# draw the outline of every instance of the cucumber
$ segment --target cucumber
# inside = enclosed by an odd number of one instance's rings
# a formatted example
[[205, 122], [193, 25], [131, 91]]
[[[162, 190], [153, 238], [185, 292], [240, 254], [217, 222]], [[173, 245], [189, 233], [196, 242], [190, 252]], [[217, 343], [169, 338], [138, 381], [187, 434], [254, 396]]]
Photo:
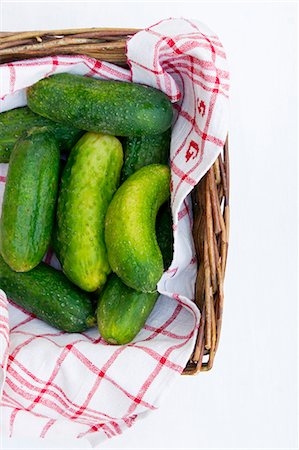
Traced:
[[171, 126], [172, 118], [172, 104], [166, 95], [157, 89], [134, 83], [115, 81], [99, 80], [78, 75], [63, 73], [42, 79], [32, 86], [28, 88], [27, 93], [28, 106], [36, 113], [55, 121], [86, 130], [118, 136], [138, 136], [146, 134], [154, 134], [163, 133]]
[[46, 251], [50, 241], [54, 217], [58, 185], [60, 155], [58, 145], [54, 136], [45, 128], [33, 128], [20, 139], [12, 151], [4, 194], [0, 227], [0, 252], [8, 265], [17, 272], [29, 271], [41, 261]]
[[124, 159], [124, 164], [122, 170], [122, 182], [126, 180], [131, 175], [142, 167], [147, 165], [156, 163], [167, 164], [168, 162], [170, 151], [171, 129], [170, 129], [163, 133], [155, 135], [145, 135], [138, 137], [133, 137], [131, 136], [123, 139]]
[[110, 271], [104, 238], [104, 221], [107, 208], [118, 185], [123, 161], [123, 153], [121, 144], [117, 138], [111, 136], [88, 132], [80, 139], [71, 152], [62, 175], [61, 188], [58, 199], [56, 232], [53, 241], [64, 272], [70, 280], [84, 290], [91, 292], [103, 286]]
[[121, 345], [131, 342], [143, 327], [159, 296], [158, 292], [148, 293], [139, 292], [126, 286], [116, 275], [112, 275], [107, 282], [100, 296], [97, 311], [97, 321], [99, 330], [101, 335], [107, 343]]
[[4, 112], [0, 114], [0, 163], [5, 163], [9, 162], [10, 155], [13, 148], [18, 139], [27, 131], [34, 127], [42, 127], [46, 126], [55, 136], [59, 144], [60, 150], [69, 151], [74, 145], [84, 132], [75, 128], [56, 123], [32, 112], [28, 107], [23, 107]]
[[142, 292], [152, 292], [156, 290], [156, 286], [163, 273], [163, 261], [161, 252], [157, 242], [155, 230], [156, 216], [161, 205], [170, 197], [170, 170], [166, 165], [153, 164], [144, 167], [129, 177], [118, 189], [109, 206], [106, 217], [105, 226], [105, 238], [109, 262], [113, 271], [118, 275], [127, 286]]
[[173, 231], [172, 224], [173, 226], [170, 204], [167, 202], [161, 207], [158, 213], [156, 223], [156, 231], [157, 241], [161, 251], [164, 265], [164, 269], [167, 269], [170, 265], [172, 261], [173, 257]]
[[28, 273], [18, 273], [10, 269], [10, 268], [0, 256], [0, 286], [14, 302], [29, 312], [34, 314], [39, 318], [56, 328], [69, 332], [81, 332], [91, 327], [95, 326], [96, 322], [92, 303], [87, 294], [81, 291], [70, 282], [61, 271], [58, 271], [42, 262]]

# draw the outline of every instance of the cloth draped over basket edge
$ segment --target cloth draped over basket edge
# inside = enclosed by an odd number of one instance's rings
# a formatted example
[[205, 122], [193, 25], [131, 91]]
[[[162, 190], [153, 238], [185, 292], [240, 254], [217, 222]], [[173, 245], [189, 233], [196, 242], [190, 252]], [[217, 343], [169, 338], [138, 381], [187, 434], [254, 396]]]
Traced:
[[[192, 351], [200, 314], [192, 301], [196, 274], [196, 262], [192, 237], [192, 211], [189, 193], [215, 161], [225, 141], [228, 125], [228, 98], [229, 78], [224, 50], [217, 36], [201, 23], [184, 19], [167, 19], [138, 33], [128, 41], [127, 56], [131, 71], [84, 56], [57, 56], [0, 65], [0, 112], [26, 105], [26, 87], [47, 76], [61, 72], [69, 72], [99, 78], [138, 82], [158, 88], [165, 92], [173, 103], [175, 114], [171, 146], [171, 203], [174, 222], [174, 253], [173, 262], [158, 284], [160, 298], [145, 327], [130, 345], [119, 347], [108, 346], [100, 338], [97, 330], [91, 330], [81, 335], [71, 335], [55, 330], [8, 301], [0, 290], [0, 353], [1, 361], [0, 378], [2, 397], [2, 429], [9, 436], [54, 437], [62, 429], [65, 436], [86, 438], [95, 448], [105, 439], [120, 433], [159, 405], [162, 394], [182, 371]], [[0, 163], [0, 206], [4, 189], [7, 165]], [[56, 256], [48, 253], [45, 260], [58, 268]]]

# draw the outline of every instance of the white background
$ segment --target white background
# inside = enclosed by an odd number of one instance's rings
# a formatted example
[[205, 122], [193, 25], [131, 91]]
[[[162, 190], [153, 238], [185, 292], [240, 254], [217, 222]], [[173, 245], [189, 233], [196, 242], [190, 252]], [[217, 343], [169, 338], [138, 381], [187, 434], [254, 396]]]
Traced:
[[[221, 342], [213, 370], [194, 377], [182, 377], [165, 397], [160, 409], [138, 423], [123, 435], [108, 442], [103, 448], [227, 449], [297, 448], [297, 371], [296, 244], [296, 146], [297, 104], [296, 41], [297, 9], [295, 3], [232, 3], [144, 2], [132, 3], [123, 1], [118, 3], [61, 2], [57, 3], [2, 2], [2, 31], [80, 27], [140, 27], [147, 26], [169, 16], [193, 18], [203, 21], [219, 35], [227, 52], [231, 73], [231, 115], [230, 132], [231, 180], [231, 238], [225, 290], [225, 311]], [[79, 448], [82, 442], [64, 442], [62, 436], [59, 441], [4, 441], [4, 448]]]

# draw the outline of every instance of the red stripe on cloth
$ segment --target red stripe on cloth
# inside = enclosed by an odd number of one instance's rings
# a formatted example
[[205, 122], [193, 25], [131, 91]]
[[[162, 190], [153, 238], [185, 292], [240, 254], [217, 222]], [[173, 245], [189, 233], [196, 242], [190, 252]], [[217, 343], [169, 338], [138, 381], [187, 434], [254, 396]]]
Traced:
[[55, 73], [56, 70], [58, 65], [59, 65], [58, 58], [57, 56], [52, 56], [51, 58], [52, 62], [52, 66], [50, 71], [45, 75], [45, 78], [50, 76]]
[[169, 38], [164, 40], [166, 41], [166, 42], [168, 46], [172, 48], [175, 52], [177, 54], [181, 55], [183, 53], [180, 48], [176, 45], [176, 43], [173, 39]]
[[181, 19], [183, 20], [189, 24], [192, 28], [196, 30], [200, 33], [201, 33], [199, 29], [196, 24], [194, 24], [191, 20], [184, 18]]
[[183, 43], [179, 48], [182, 54], [198, 48], [202, 48], [211, 49], [213, 55], [216, 55], [224, 59], [226, 58], [225, 52], [221, 50], [214, 45], [211, 40], [207, 39], [205, 39], [209, 42], [207, 43], [195, 42], [197, 41]]
[[198, 69], [203, 69], [207, 71], [213, 71], [213, 72], [217, 71], [219, 76], [224, 79], [229, 79], [229, 72], [225, 71], [221, 69], [218, 69], [212, 61], [201, 59], [199, 59], [192, 55], [182, 55], [178, 58], [177, 56], [173, 56], [171, 52], [168, 50], [169, 51], [164, 51], [162, 55], [161, 56], [161, 60], [162, 64], [164, 64], [168, 62], [176, 64], [179, 60], [182, 64], [185, 61], [189, 62], [190, 58], [190, 57], [194, 58], [194, 64], [200, 68]]
[[[98, 373], [98, 375], [96, 379], [94, 384], [90, 390], [85, 400], [78, 411], [75, 414], [71, 419], [77, 419], [77, 417], [81, 415], [85, 410], [90, 401], [91, 401], [92, 397], [98, 388], [103, 378], [105, 378], [106, 372], [117, 358], [120, 353], [124, 350], [124, 347], [120, 347], [115, 351]], [[82, 362], [82, 360], [80, 357], [80, 361]]]
[[8, 367], [8, 369], [12, 361], [14, 361], [15, 358], [18, 352], [27, 345], [35, 339], [35, 336], [33, 336], [31, 337], [25, 341], [21, 343], [17, 346], [15, 348], [11, 354], [9, 356]]
[[[33, 384], [21, 375], [22, 374], [11, 366], [8, 373], [9, 379], [14, 378], [21, 386], [25, 386], [28, 390], [32, 391], [32, 398], [36, 398], [36, 392], [40, 393], [41, 389], [40, 387]], [[48, 389], [47, 392], [48, 395], [59, 402], [63, 408], [67, 408], [68, 410], [72, 410], [73, 403], [70, 400], [66, 401], [61, 397], [52, 389]], [[66, 397], [63, 391], [57, 386], [61, 394], [62, 394]], [[21, 365], [16, 362], [15, 360], [14, 364], [20, 368]], [[28, 374], [28, 371], [23, 370], [24, 373]], [[39, 384], [45, 385], [45, 382], [41, 383], [41, 381]], [[31, 410], [30, 405], [27, 410], [29, 411]], [[51, 383], [51, 387], [56, 386]]]
[[12, 93], [14, 92], [15, 87], [16, 75], [16, 71], [14, 65], [10, 63], [8, 63], [7, 66], [9, 67], [10, 77], [9, 92]]
[[[150, 348], [142, 346], [143, 345], [135, 345], [135, 348], [138, 348], [142, 350], [149, 355], [154, 359], [157, 361], [160, 361], [162, 357], [159, 353]], [[165, 366], [172, 370], [176, 372], [181, 373], [184, 368], [184, 367], [169, 360], [165, 360]], [[169, 333], [169, 335], [167, 336], [177, 339], [176, 335]], [[163, 334], [167, 334], [165, 333], [160, 333]], [[149, 329], [151, 328], [146, 328]]]
[[[1, 318], [1, 321], [4, 323], [0, 323], [0, 328], [4, 328], [7, 329], [9, 321], [8, 317], [5, 315], [4, 314]], [[7, 311], [5, 308], [5, 312], [7, 313]]]
[[121, 434], [122, 432], [120, 427], [117, 422], [113, 421], [110, 422], [111, 424], [114, 428], [117, 434]]
[[[17, 371], [13, 369], [11, 355], [8, 359], [11, 361], [10, 366], [7, 372], [7, 375], [12, 376], [22, 385], [26, 386], [32, 390], [37, 390], [39, 394], [38, 396], [34, 395], [34, 396], [30, 395], [24, 398], [30, 399], [29, 400], [33, 398], [33, 402], [27, 407], [27, 411], [31, 411], [35, 407], [36, 403], [42, 402], [42, 395], [45, 393], [55, 377], [57, 373], [59, 368], [66, 357], [69, 350], [65, 347], [61, 353], [61, 354], [57, 361], [53, 371], [48, 381], [47, 381], [42, 389], [33, 385], [23, 378]], [[55, 410], [58, 411], [59, 407], [55, 404]], [[7, 382], [10, 380], [8, 377]]]
[[[174, 277], [178, 270], [178, 267], [170, 269], [169, 268], [166, 272], [173, 275], [172, 276], [171, 278]], [[176, 225], [174, 229], [173, 227], [174, 231], [176, 229]], [[173, 226], [174, 228], [174, 225]]]
[[[190, 33], [181, 33], [176, 35], [172, 37], [175, 41], [185, 40], [198, 41], [206, 41], [206, 35], [200, 32], [194, 32]], [[213, 45], [223, 49], [223, 47], [217, 36], [209, 36], [209, 38], [213, 44]]]
[[[211, 135], [208, 135], [200, 129], [196, 122], [193, 118], [189, 113], [181, 109], [179, 105], [175, 105], [176, 109], [180, 110], [180, 115], [186, 119], [194, 128], [194, 130], [198, 135], [201, 138], [207, 141], [211, 142], [220, 147], [223, 147], [224, 143], [225, 142]], [[173, 158], [174, 159], [180, 152], [184, 146], [186, 142], [186, 138], [177, 150]]]
[[164, 366], [166, 361], [172, 352], [176, 349], [178, 349], [182, 347], [186, 344], [187, 340], [184, 340], [184, 341], [178, 344], [172, 346], [168, 348], [162, 356], [158, 363], [154, 369], [143, 384], [137, 395], [131, 405], [128, 409], [127, 414], [131, 414], [135, 411], [137, 407], [143, 400], [143, 398], [146, 393], [155, 379], [158, 375]]
[[186, 59], [186, 62], [181, 62], [180, 59], [176, 62], [174, 58], [170, 58], [166, 63], [166, 65], [172, 64], [172, 61], [175, 65], [176, 70], [181, 69], [186, 69], [188, 72], [182, 72], [187, 74], [191, 70], [192, 76], [192, 81], [194, 80], [194, 76], [196, 76], [203, 80], [214, 84], [217, 76], [219, 77], [219, 74], [218, 74], [215, 69], [215, 74], [211, 75], [204, 73], [201, 69], [197, 69], [196, 66], [197, 61], [196, 58], [195, 58], [190, 55], [188, 59]]
[[4, 391], [0, 402], [1, 407], [3, 403], [6, 402], [5, 405], [11, 408], [19, 407], [22, 408], [22, 405], [14, 399], [12, 398]]
[[[98, 375], [102, 376], [101, 371], [103, 374], [103, 371], [93, 365], [78, 349], [74, 347], [72, 350], [73, 354], [74, 354], [94, 373]], [[128, 398], [132, 399], [135, 397], [131, 394], [116, 382], [112, 379], [105, 372], [105, 380], [110, 382], [111, 383], [127, 396]], [[155, 409], [155, 407], [144, 401], [143, 406], [144, 406], [149, 409]], [[126, 349], [124, 345], [121, 349], [122, 350]]]
[[[199, 80], [195, 78], [193, 78], [189, 72], [184, 70], [181, 70], [180, 73], [187, 76], [188, 79], [194, 84], [201, 87], [201, 88], [207, 92], [209, 92], [213, 93], [214, 88], [207, 86], [206, 84]], [[228, 90], [228, 84], [222, 84], [222, 88], [219, 88], [219, 94], [226, 98], [227, 99], [229, 98], [228, 93], [225, 91]], [[169, 62], [169, 67], [171, 67]]]
[[33, 318], [37, 318], [36, 317], [33, 313], [30, 313], [23, 308], [19, 305], [12, 300], [14, 299], [8, 298], [7, 297], [8, 302], [15, 308], [27, 315]]
[[13, 432], [13, 428], [16, 416], [19, 410], [20, 412], [21, 408], [15, 408], [10, 417], [9, 428], [9, 437], [12, 437]]
[[50, 419], [46, 424], [42, 430], [40, 434], [40, 438], [44, 438], [46, 434], [51, 427], [52, 426], [55, 424], [56, 420], [54, 419]]
[[186, 213], [188, 213], [186, 208], [183, 208], [183, 209], [179, 211], [178, 216], [178, 220], [180, 220], [188, 214]]
[[102, 64], [101, 69], [108, 73], [110, 78], [110, 79], [119, 78], [123, 81], [131, 81], [130, 78], [130, 76], [126, 73], [124, 73], [115, 69], [115, 68], [107, 63], [102, 62]]
[[[202, 135], [200, 154], [203, 155], [204, 152], [205, 142], [207, 139], [209, 126], [212, 115], [213, 110], [216, 102], [218, 91], [219, 80], [217, 76], [216, 80], [215, 85], [212, 96], [211, 97], [208, 112], [208, 114], [203, 134]], [[185, 174], [187, 178], [197, 167], [198, 167], [201, 162], [201, 159], [199, 158], [194, 166]], [[174, 195], [175, 198], [175, 196], [182, 183], [185, 179], [186, 178], [182, 177], [181, 178], [177, 185]]]
[[94, 425], [87, 430], [87, 431], [79, 433], [77, 436], [77, 438], [81, 438], [85, 436], [90, 433], [94, 432], [98, 432], [99, 429], [102, 428], [107, 437], [110, 438], [115, 435], [114, 431], [112, 435], [111, 431], [107, 425], [108, 424], [103, 424], [101, 423], [97, 425]]
[[[26, 336], [31, 336], [36, 338], [39, 339], [45, 340], [49, 342], [58, 348], [61, 349], [63, 346], [56, 342], [55, 338], [61, 336], [67, 332], [62, 331], [55, 333], [34, 334], [27, 331], [21, 330], [15, 330], [14, 333]], [[80, 338], [72, 342], [72, 345], [76, 345], [78, 343], [85, 342], [85, 339]], [[101, 342], [102, 338], [97, 339], [99, 340], [90, 340], [93, 344], [97, 344]], [[105, 341], [105, 345], [110, 345], [106, 343]]]
[[[73, 413], [81, 407], [72, 400], [70, 400], [63, 390], [56, 384], [52, 382], [51, 385], [52, 390], [48, 388], [47, 395], [52, 397], [60, 403], [62, 407]], [[84, 417], [92, 419], [97, 422], [102, 419], [107, 420], [115, 419], [116, 418], [109, 415], [95, 410], [87, 407], [87, 412], [84, 413]], [[28, 381], [18, 372], [11, 368], [10, 367], [9, 375], [15, 378], [22, 385], [26, 385], [26, 387], [32, 391], [40, 391], [40, 387], [34, 385]], [[45, 381], [40, 379], [35, 376], [19, 362], [16, 360], [13, 362], [28, 376], [32, 378], [32, 380], [44, 386]], [[59, 394], [54, 391], [57, 390]], [[61, 396], [60, 398], [59, 393]]]
[[122, 420], [128, 427], [129, 428], [133, 425], [136, 420], [137, 416], [135, 413], [134, 415], [127, 417], [122, 418]]
[[[52, 412], [61, 416], [69, 420], [70, 420], [73, 414], [73, 411], [69, 412], [69, 408], [63, 408], [56, 404], [54, 401], [47, 398], [41, 397], [38, 402], [44, 407], [49, 408]], [[15, 384], [10, 377], [7, 376], [6, 380], [6, 384], [17, 394], [25, 400], [34, 401], [35, 394], [31, 394], [28, 390], [23, 389], [23, 385], [18, 380], [18, 384]], [[81, 417], [77, 422], [85, 425], [91, 423], [90, 417]], [[27, 407], [23, 407], [24, 410], [29, 411], [33, 414], [38, 415], [33, 411]], [[96, 422], [102, 419], [97, 416]], [[26, 385], [27, 389], [29, 387]]]
[[3, 354], [1, 365], [1, 366], [4, 372], [5, 369], [6, 371], [8, 357], [9, 351], [9, 343], [8, 343]]
[[96, 338], [94, 338], [83, 332], [79, 333], [84, 336], [86, 339], [95, 344], [102, 343], [100, 344], [106, 345], [110, 345], [100, 336]]
[[[11, 63], [15, 68], [20, 67], [44, 66], [48, 66], [50, 62], [49, 58], [52, 58], [50, 57], [46, 57], [42, 58], [38, 58], [33, 60], [25, 60], [12, 63]], [[67, 62], [68, 61], [62, 61], [61, 58], [65, 58], [69, 55], [56, 55], [57, 58], [59, 58], [59, 66], [69, 66], [74, 65], [75, 62], [71, 61]], [[3, 64], [2, 66], [8, 66], [9, 64], [8, 62], [7, 64]], [[74, 57], [69, 57], [74, 60]]]
[[[62, 351], [59, 357], [56, 362], [55, 366], [48, 380], [45, 384], [43, 388], [39, 391], [39, 395], [35, 397], [32, 403], [26, 409], [27, 411], [31, 411], [42, 399], [43, 394], [47, 391], [48, 387], [49, 387], [56, 376], [61, 365], [64, 360], [67, 356], [71, 348], [68, 344]], [[56, 409], [57, 412], [58, 410], [57, 405], [55, 405]], [[15, 372], [15, 377], [17, 376], [17, 372]], [[14, 370], [11, 368], [10, 366], [10, 370]]]
[[139, 62], [132, 60], [130, 60], [130, 63], [136, 65], [138, 67], [142, 68], [142, 69], [152, 73], [156, 75], [163, 75], [164, 71], [163, 68], [159, 69], [155, 69], [148, 67], [144, 65]]
[[149, 336], [149, 337], [144, 340], [147, 341], [148, 341], [152, 339], [158, 335], [159, 334], [166, 330], [167, 327], [172, 324], [182, 310], [182, 306], [178, 304], [170, 316], [164, 323], [164, 324], [159, 327], [154, 329], [154, 333]]
[[[176, 293], [173, 293], [172, 295], [172, 299], [173, 298], [179, 302], [182, 305], [186, 308], [194, 315], [194, 308], [187, 303], [181, 298], [180, 299], [180, 295]], [[194, 334], [194, 330], [199, 327], [198, 326], [198, 324], [193, 331], [192, 334], [192, 335]], [[194, 302], [194, 299], [191, 300]], [[195, 308], [197, 308], [196, 306]]]
[[4, 295], [0, 293], [0, 304], [2, 308], [7, 309], [7, 301], [6, 294], [4, 297]]
[[91, 77], [95, 74], [98, 74], [98, 70], [96, 69], [100, 69], [102, 66], [102, 62], [98, 60], [97, 59], [94, 63], [94, 65], [87, 74], [84, 75], [87, 77]]
[[[182, 150], [186, 143], [192, 131], [192, 127], [190, 127], [189, 131], [186, 135], [183, 141], [177, 150], [174, 157], [173, 156], [172, 161], [178, 153]], [[175, 73], [180, 77], [183, 86], [182, 105], [184, 101], [185, 84], [184, 80], [181, 74], [175, 67], [176, 66], [171, 65], [174, 72]], [[192, 124], [196, 123], [195, 122], [195, 118], [194, 120], [188, 116], [189, 117], [184, 117]], [[174, 105], [174, 107], [178, 106], [179, 108], [178, 110], [180, 113], [181, 116], [181, 107], [178, 105]], [[196, 107], [194, 104], [194, 118], [196, 114]], [[173, 199], [174, 201], [174, 196]]]
[[[185, 145], [191, 132], [194, 129], [198, 135], [202, 138], [204, 134], [203, 133], [198, 127], [196, 123], [196, 118], [195, 116], [191, 116], [187, 111], [183, 110], [181, 106], [179, 105], [175, 105], [175, 107], [179, 112], [180, 116], [187, 120], [190, 124], [191, 126], [190, 131], [185, 138], [183, 142], [177, 150], [173, 158], [173, 160], [180, 152]], [[196, 105], [195, 103], [194, 110], [196, 110]], [[197, 98], [193, 99], [196, 100], [196, 99]], [[193, 102], [196, 103], [196, 102], [197, 101]]]
[[[9, 344], [9, 340], [8, 333], [9, 335], [9, 330], [7, 326], [2, 326], [0, 323], [0, 335], [3, 337], [7, 344]], [[3, 361], [5, 359], [7, 359], [3, 357]]]
[[28, 317], [13, 327], [12, 327], [10, 331], [12, 332], [16, 330], [18, 328], [33, 320], [34, 320], [35, 317], [30, 316]]
[[[161, 42], [163, 38], [162, 38], [158, 40], [157, 41], [154, 47], [153, 64], [154, 69], [153, 73], [158, 74], [156, 73], [160, 70], [159, 67], [158, 51], [161, 44]], [[158, 89], [162, 90], [161, 85], [160, 77], [158, 76], [156, 76], [156, 80]]]
[[[131, 400], [132, 400], [136, 397], [130, 393], [126, 390], [114, 380], [108, 376], [106, 374], [105, 379], [105, 380], [110, 382], [110, 383], [116, 387], [127, 397]], [[141, 405], [150, 410], [155, 410], [156, 408], [157, 407], [153, 405], [148, 402], [142, 400]]]
[[[7, 407], [19, 410], [27, 410], [21, 404], [11, 397], [5, 392], [3, 392], [1, 404], [1, 406], [7, 406]], [[13, 431], [13, 429], [15, 418], [14, 410], [10, 416], [10, 429], [9, 436], [12, 437]], [[36, 412], [31, 412], [35, 417], [46, 418], [44, 415], [35, 413]]]
[[[171, 162], [171, 169], [179, 178], [180, 176], [180, 183], [184, 181], [186, 181], [189, 185], [194, 186], [197, 184], [195, 180], [193, 178], [189, 177], [187, 173], [185, 173], [173, 162]], [[177, 188], [176, 190], [175, 194], [177, 192]]]

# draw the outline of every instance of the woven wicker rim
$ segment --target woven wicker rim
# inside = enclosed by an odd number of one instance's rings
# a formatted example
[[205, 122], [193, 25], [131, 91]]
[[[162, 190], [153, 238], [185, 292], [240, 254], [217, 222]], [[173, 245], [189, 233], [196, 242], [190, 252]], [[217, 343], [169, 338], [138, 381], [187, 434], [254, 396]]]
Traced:
[[[223, 287], [227, 257], [229, 234], [229, 168], [228, 145], [227, 139], [223, 150], [209, 171], [201, 180], [192, 192], [192, 199], [194, 220], [193, 227], [193, 236], [198, 262], [198, 270], [195, 289], [195, 302], [201, 312], [201, 317], [195, 346], [183, 373], [189, 375], [208, 370], [212, 368], [216, 351], [218, 347], [221, 328], [224, 298]], [[37, 57], [66, 54], [70, 55], [79, 54], [110, 62], [122, 66], [127, 66], [126, 53], [126, 44], [128, 39], [136, 33], [138, 29], [90, 28], [82, 29], [18, 32], [0, 32], [0, 63], [8, 63], [14, 61]]]

